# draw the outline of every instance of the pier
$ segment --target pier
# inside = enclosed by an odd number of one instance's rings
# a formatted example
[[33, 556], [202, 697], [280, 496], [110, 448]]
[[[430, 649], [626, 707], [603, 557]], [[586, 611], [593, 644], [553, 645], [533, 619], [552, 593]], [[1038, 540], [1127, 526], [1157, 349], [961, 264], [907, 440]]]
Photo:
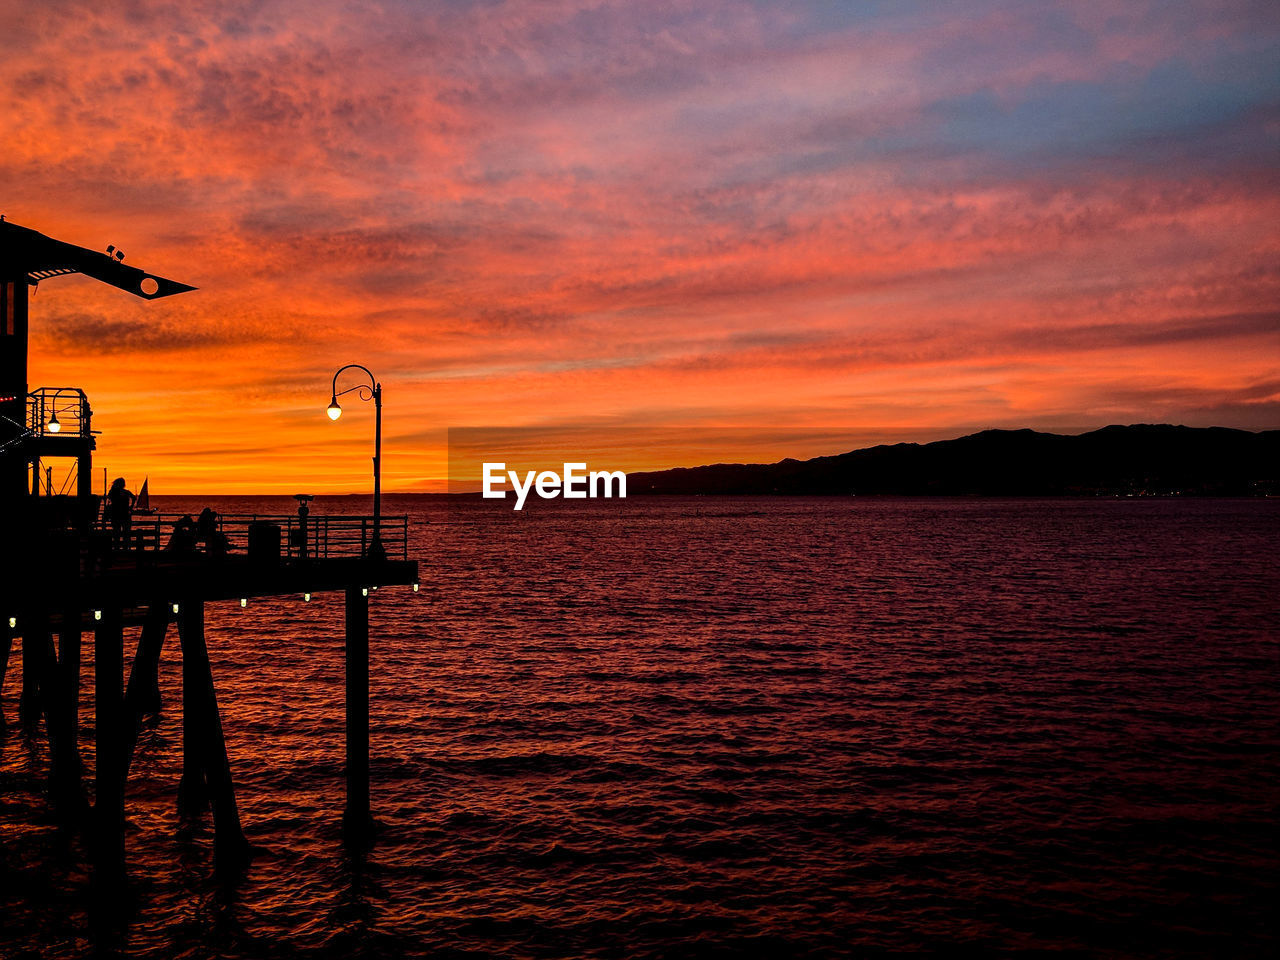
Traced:
[[[287, 596], [302, 604], [321, 591], [345, 594], [345, 701], [346, 705], [344, 842], [358, 850], [374, 839], [369, 780], [369, 593], [381, 585], [417, 589], [418, 567], [408, 552], [408, 521], [401, 517], [359, 516], [313, 514], [303, 494], [296, 514], [239, 516], [210, 514], [197, 536], [190, 518], [149, 512], [113, 517], [92, 489], [95, 441], [89, 397], [80, 387], [29, 387], [27, 380], [29, 287], [62, 274], [82, 273], [148, 300], [195, 289], [126, 265], [117, 252], [100, 253], [52, 239], [32, 230], [0, 220], [0, 522], [3, 528], [3, 578], [0, 584], [0, 726], [6, 723], [8, 665], [20, 651], [23, 678], [16, 714], [24, 736], [46, 735], [50, 752], [49, 800], [58, 817], [83, 829], [89, 838], [95, 881], [110, 886], [125, 874], [125, 787], [141, 722], [162, 708], [157, 679], [162, 656], [179, 654], [182, 662], [182, 776], [174, 800], [185, 814], [213, 817], [215, 867], [221, 874], [240, 870], [249, 856], [236, 799], [234, 761], [228, 755], [205, 635], [205, 604]], [[93, 777], [88, 783], [78, 744], [83, 649], [88, 635], [95, 667]], [[75, 482], [53, 488], [53, 462], [64, 463]]]

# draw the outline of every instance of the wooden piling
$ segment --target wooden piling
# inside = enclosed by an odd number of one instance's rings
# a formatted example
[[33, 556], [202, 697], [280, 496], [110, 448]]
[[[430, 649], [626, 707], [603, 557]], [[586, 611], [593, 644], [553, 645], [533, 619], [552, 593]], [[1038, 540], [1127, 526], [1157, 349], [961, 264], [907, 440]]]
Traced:
[[125, 725], [122, 761], [127, 779], [143, 718], [159, 711], [161, 703], [158, 685], [158, 666], [164, 639], [168, 628], [170, 607], [167, 602], [153, 601], [147, 611], [126, 688], [124, 709]]
[[125, 851], [124, 768], [119, 756], [122, 737], [123, 699], [122, 695], [123, 649], [122, 611], [117, 607], [108, 607], [101, 610], [94, 629], [95, 657], [96, 766], [95, 775], [95, 866], [97, 879], [107, 882], [123, 876]]
[[350, 847], [365, 847], [372, 841], [373, 825], [370, 808], [369, 777], [369, 729], [368, 598], [366, 588], [348, 585], [346, 589], [345, 619], [346, 729], [346, 785], [347, 795], [343, 821], [344, 842]]
[[208, 793], [204, 778], [202, 759], [203, 744], [200, 727], [202, 703], [202, 679], [199, 661], [205, 647], [203, 635], [203, 604], [195, 601], [194, 606], [186, 603], [179, 605], [178, 631], [182, 655], [182, 721], [183, 743], [182, 770], [177, 799], [179, 814], [189, 816], [202, 812], [208, 805]]
[[79, 816], [85, 804], [81, 783], [81, 761], [78, 744], [80, 676], [82, 652], [82, 615], [78, 605], [62, 611], [58, 628], [59, 644], [56, 658], [49, 665], [48, 674], [52, 681], [50, 695], [45, 698], [48, 733], [51, 753], [50, 790], [55, 807], [68, 816]]
[[0, 731], [5, 729], [8, 722], [3, 709], [3, 693], [15, 629], [9, 625], [9, 619], [6, 615], [0, 625]]
[[140, 716], [159, 712], [162, 705], [158, 682], [159, 664], [170, 618], [170, 604], [164, 601], [155, 601], [148, 607], [128, 683], [126, 698], [130, 705]]
[[[179, 628], [183, 657], [184, 692], [184, 768], [190, 759], [193, 773], [206, 790], [213, 817], [215, 833], [214, 847], [215, 869], [223, 875], [237, 871], [248, 861], [248, 845], [243, 834], [217, 702], [204, 632], [204, 603], [198, 600], [188, 600], [181, 604]], [[184, 783], [188, 775], [184, 769]]]
[[23, 678], [19, 707], [20, 720], [24, 731], [33, 732], [38, 725], [40, 710], [40, 681], [47, 642], [47, 617], [37, 610], [32, 610], [27, 614], [22, 630], [22, 656]]

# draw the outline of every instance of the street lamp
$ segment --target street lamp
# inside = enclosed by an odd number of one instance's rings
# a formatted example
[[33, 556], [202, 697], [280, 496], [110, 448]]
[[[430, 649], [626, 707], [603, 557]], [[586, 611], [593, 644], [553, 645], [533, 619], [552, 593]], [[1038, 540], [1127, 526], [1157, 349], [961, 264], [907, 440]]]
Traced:
[[82, 420], [86, 417], [85, 408], [87, 404], [83, 391], [78, 388], [62, 387], [60, 388], [44, 388], [31, 395], [41, 397], [41, 409], [48, 408], [49, 412], [49, 418], [44, 425], [45, 432], [53, 434], [59, 434], [63, 426], [58, 417], [58, 402], [63, 393], [75, 393], [79, 402], [74, 411], [75, 418]]
[[[379, 561], [387, 558], [380, 537], [380, 485], [382, 388], [368, 368], [358, 364], [347, 364], [337, 370], [333, 378], [331, 401], [327, 409], [327, 414], [332, 421], [337, 421], [343, 413], [337, 398], [356, 390], [359, 398], [366, 401], [373, 400], [375, 405], [375, 450], [373, 460], [374, 490], [374, 525], [373, 534], [366, 553], [366, 558]], [[360, 383], [339, 392], [337, 388], [338, 377], [347, 369], [359, 369], [369, 377], [369, 384]]]

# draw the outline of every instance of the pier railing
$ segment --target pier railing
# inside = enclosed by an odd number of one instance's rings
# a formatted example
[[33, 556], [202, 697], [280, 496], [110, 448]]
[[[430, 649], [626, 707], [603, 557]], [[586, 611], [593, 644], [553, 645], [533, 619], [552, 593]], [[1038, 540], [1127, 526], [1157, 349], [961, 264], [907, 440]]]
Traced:
[[[296, 514], [217, 514], [216, 529], [224, 537], [229, 552], [242, 555], [255, 549], [262, 549], [259, 542], [266, 542], [268, 550], [274, 551], [275, 537], [270, 528], [279, 531], [279, 557], [289, 560], [366, 556], [374, 531], [373, 516], [312, 514], [304, 521]], [[207, 552], [204, 542], [194, 546], [177, 542], [171, 545], [177, 525], [185, 513], [134, 514], [129, 539], [129, 549], [144, 552], [171, 550], [175, 552]], [[408, 519], [406, 515], [381, 517], [380, 538], [388, 559], [408, 560]]]
[[91, 411], [85, 391], [72, 387], [42, 387], [28, 394], [26, 401], [27, 428], [36, 436], [90, 437]]

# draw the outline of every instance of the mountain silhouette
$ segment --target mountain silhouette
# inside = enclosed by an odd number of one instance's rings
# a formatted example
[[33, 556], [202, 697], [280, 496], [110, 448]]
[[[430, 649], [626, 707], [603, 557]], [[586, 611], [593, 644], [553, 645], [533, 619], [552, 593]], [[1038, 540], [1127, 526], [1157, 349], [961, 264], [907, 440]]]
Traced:
[[1199, 428], [1162, 424], [1114, 425], [1079, 435], [1063, 435], [1030, 430], [988, 430], [942, 442], [881, 445], [805, 460], [786, 459], [772, 464], [721, 464], [628, 474], [628, 494], [938, 495], [1025, 496], [1154, 495], [1251, 496], [1280, 494], [1280, 430], [1256, 432], [1221, 427]]

